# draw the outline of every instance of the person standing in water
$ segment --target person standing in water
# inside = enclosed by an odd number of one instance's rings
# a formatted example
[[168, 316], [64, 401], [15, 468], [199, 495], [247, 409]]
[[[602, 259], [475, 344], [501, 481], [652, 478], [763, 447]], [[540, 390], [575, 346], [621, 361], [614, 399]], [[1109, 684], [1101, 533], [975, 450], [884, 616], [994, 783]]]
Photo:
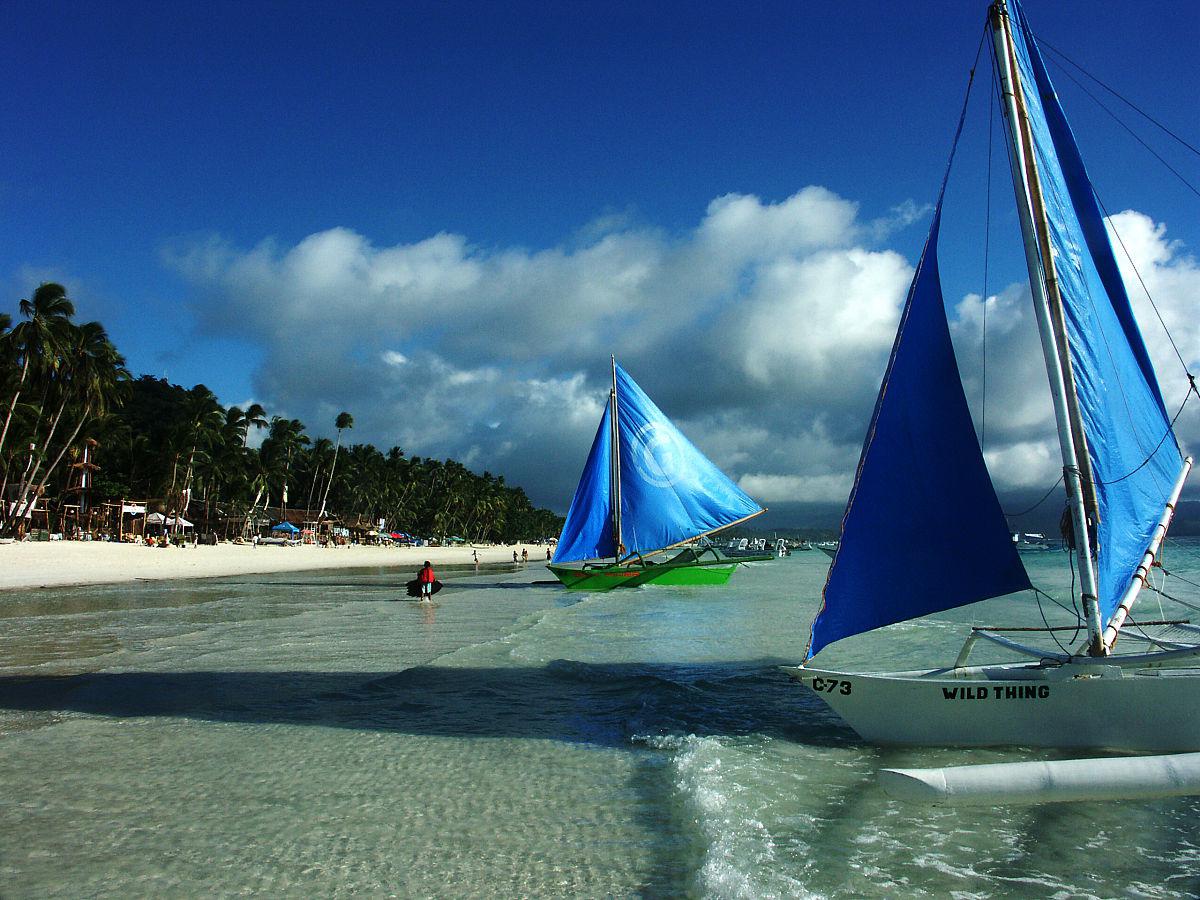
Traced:
[[417, 577], [419, 583], [421, 602], [432, 601], [433, 587], [436, 577], [430, 561], [426, 560]]

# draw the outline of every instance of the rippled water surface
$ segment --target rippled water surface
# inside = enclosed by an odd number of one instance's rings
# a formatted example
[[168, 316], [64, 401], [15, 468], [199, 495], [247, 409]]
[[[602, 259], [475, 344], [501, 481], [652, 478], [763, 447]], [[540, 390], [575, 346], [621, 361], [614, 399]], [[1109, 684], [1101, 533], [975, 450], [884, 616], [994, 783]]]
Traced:
[[[876, 782], [879, 767], [1055, 758], [1049, 751], [883, 749], [864, 744], [813, 694], [789, 681], [776, 666], [800, 660], [829, 560], [813, 551], [743, 568], [725, 588], [648, 588], [594, 595], [567, 594], [541, 566], [439, 572], [447, 586], [432, 609], [394, 599], [408, 574], [376, 570], [38, 591], [0, 595], [0, 892], [4, 898], [264, 895], [276, 897], [400, 896], [775, 897], [1190, 897], [1200, 892], [1200, 801], [1192, 799], [971, 809], [914, 808], [886, 799]], [[998, 601], [834, 645], [820, 662], [873, 669], [944, 664], [953, 659], [968, 624], [1041, 624], [1038, 608], [1023, 598]], [[1058, 553], [1026, 556], [1036, 584], [1065, 597], [1069, 581]], [[1197, 546], [1176, 541], [1167, 566], [1200, 583]], [[1157, 619], [1158, 599], [1148, 599], [1138, 610]], [[1181, 584], [1166, 590], [1196, 600], [1197, 590]], [[1166, 616], [1190, 612], [1163, 602]]]

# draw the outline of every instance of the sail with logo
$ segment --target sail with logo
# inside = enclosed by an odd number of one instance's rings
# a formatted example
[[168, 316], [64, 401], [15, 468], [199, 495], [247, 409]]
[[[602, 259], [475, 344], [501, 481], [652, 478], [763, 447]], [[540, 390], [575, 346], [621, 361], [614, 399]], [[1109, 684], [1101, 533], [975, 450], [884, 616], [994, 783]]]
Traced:
[[612, 388], [549, 569], [568, 587], [595, 590], [644, 584], [724, 584], [740, 562], [723, 557], [710, 548], [684, 547], [703, 537], [745, 521], [765, 511], [700, 452], [659, 409], [614, 359]]

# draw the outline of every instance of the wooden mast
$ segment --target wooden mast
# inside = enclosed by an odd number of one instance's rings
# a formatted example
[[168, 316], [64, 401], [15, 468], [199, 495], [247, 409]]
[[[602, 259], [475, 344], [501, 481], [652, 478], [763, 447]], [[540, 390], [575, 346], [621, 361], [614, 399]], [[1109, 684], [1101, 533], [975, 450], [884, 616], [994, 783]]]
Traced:
[[1004, 0], [996, 0], [990, 12], [997, 62], [1011, 137], [1012, 171], [1031, 289], [1051, 390], [1063, 464], [1064, 480], [1075, 536], [1085, 620], [1088, 628], [1088, 654], [1098, 656], [1106, 654], [1098, 608], [1098, 593], [1089, 526], [1089, 506], [1094, 517], [1097, 508], [1085, 434], [1075, 392], [1061, 302], [1039, 174], [1034, 152], [1032, 131], [1021, 86], [1009, 15]]
[[623, 548], [621, 513], [621, 489], [620, 448], [618, 418], [617, 382], [615, 354], [611, 357], [612, 367], [612, 387], [610, 393], [611, 414], [610, 437], [610, 472], [613, 519], [614, 559], [621, 560]]

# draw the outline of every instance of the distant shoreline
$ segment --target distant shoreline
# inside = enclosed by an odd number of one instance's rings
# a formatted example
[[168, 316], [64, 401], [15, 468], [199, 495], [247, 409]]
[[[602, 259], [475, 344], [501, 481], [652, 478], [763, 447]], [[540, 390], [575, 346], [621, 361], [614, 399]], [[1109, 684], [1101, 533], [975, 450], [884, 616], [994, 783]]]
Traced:
[[45, 588], [155, 580], [188, 579], [312, 570], [329, 570], [380, 566], [410, 568], [415, 572], [426, 559], [435, 565], [472, 565], [475, 551], [481, 563], [512, 563], [513, 551], [529, 550], [529, 566], [545, 564], [546, 545], [531, 544], [504, 546], [410, 547], [352, 546], [335, 548], [239, 545], [224, 543], [214, 546], [153, 548], [142, 545], [104, 542], [52, 541], [0, 545], [0, 592]]

